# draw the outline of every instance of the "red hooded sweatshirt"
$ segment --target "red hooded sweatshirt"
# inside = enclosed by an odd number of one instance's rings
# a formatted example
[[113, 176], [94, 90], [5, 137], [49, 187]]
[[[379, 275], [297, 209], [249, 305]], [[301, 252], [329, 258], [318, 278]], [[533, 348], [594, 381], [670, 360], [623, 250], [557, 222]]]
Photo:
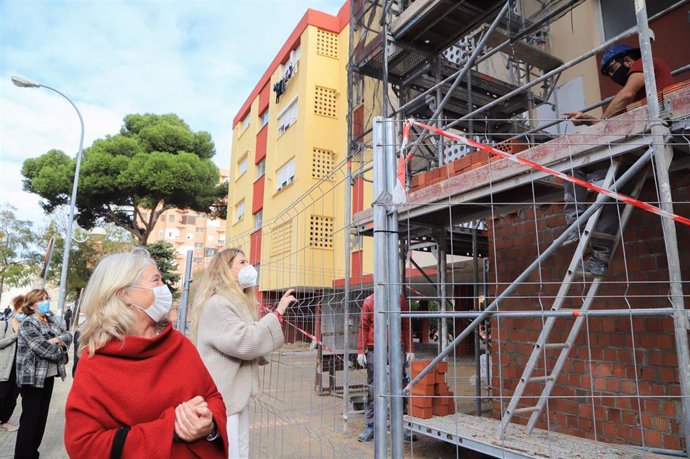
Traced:
[[[173, 458], [227, 458], [226, 410], [222, 398], [193, 344], [170, 325], [154, 338], [126, 337], [124, 341], [112, 340], [91, 357], [84, 351], [66, 405], [65, 446], [70, 458], [109, 458], [116, 431], [123, 426], [131, 427], [124, 444], [122, 458], [162, 459]], [[203, 438], [192, 443], [174, 440], [175, 406], [200, 394], [207, 402], [220, 435], [215, 441], [210, 442]]]

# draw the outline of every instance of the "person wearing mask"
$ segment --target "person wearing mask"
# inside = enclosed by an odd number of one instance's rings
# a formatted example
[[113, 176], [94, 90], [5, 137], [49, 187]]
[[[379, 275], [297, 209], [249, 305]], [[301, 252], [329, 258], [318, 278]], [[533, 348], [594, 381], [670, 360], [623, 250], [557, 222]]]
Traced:
[[225, 433], [226, 414], [221, 395], [191, 342], [172, 327], [167, 318], [172, 302], [172, 294], [163, 281], [155, 262], [145, 249], [138, 248], [131, 252], [108, 255], [99, 262], [90, 278], [82, 299], [86, 318], [81, 328], [79, 367], [66, 403], [65, 447], [70, 457], [79, 458], [103, 457], [170, 458], [223, 458], [227, 453], [227, 441]]
[[[640, 50], [624, 44], [615, 44], [605, 51], [600, 62], [600, 72], [622, 87], [613, 98], [600, 119], [581, 112], [565, 112], [575, 126], [591, 125], [619, 114], [631, 103], [645, 98], [645, 84]], [[612, 246], [612, 242], [609, 238], [601, 239], [591, 238], [591, 253], [584, 265], [584, 272], [599, 277], [607, 276]], [[569, 226], [586, 210], [588, 190], [567, 181], [564, 185], [564, 210], [566, 222]], [[617, 205], [605, 205], [595, 229], [597, 233], [615, 235], [619, 228]], [[572, 176], [591, 182], [602, 181], [606, 175], [608, 163], [572, 169]], [[657, 90], [660, 91], [673, 83], [672, 76], [667, 63], [659, 58], [653, 58], [653, 65]], [[579, 241], [583, 228], [571, 232], [562, 245], [568, 245]], [[618, 191], [625, 194], [629, 194], [637, 180], [632, 179]], [[627, 169], [628, 165], [619, 169], [618, 177]]]
[[11, 432], [18, 430], [18, 426], [11, 424], [9, 421], [15, 409], [19, 392], [16, 380], [16, 354], [18, 333], [20, 324], [27, 316], [20, 311], [21, 306], [20, 302], [21, 296], [13, 298], [12, 303], [14, 313], [7, 320], [0, 322], [0, 429]]
[[15, 447], [15, 459], [39, 458], [38, 451], [42, 441], [49, 412], [55, 377], [59, 376], [64, 382], [66, 376], [65, 365], [67, 361], [67, 347], [71, 342], [72, 336], [60, 328], [59, 324], [53, 321], [50, 311], [51, 304], [49, 295], [45, 289], [35, 289], [17, 299], [21, 312], [27, 316], [22, 322], [18, 330], [16, 369], [16, 377], [22, 399], [22, 412]]
[[225, 401], [228, 417], [227, 427], [230, 445], [229, 458], [246, 458], [249, 454], [249, 399], [258, 393], [259, 385], [258, 365], [268, 363], [265, 356], [279, 348], [285, 342], [282, 327], [283, 316], [289, 305], [296, 301], [293, 290], [289, 289], [283, 296], [274, 311], [260, 318], [255, 290], [258, 274], [240, 249], [232, 248], [218, 253], [212, 259], [208, 267], [197, 282], [192, 304], [192, 335], [201, 356], [219, 388]]
[[[359, 442], [368, 442], [374, 437], [374, 376], [375, 372], [374, 361], [374, 340], [375, 336], [374, 329], [374, 295], [372, 294], [365, 299], [361, 310], [357, 352], [357, 361], [359, 365], [367, 370], [367, 400], [365, 412], [366, 425], [364, 430], [358, 437]], [[401, 323], [401, 344], [406, 354], [405, 364], [408, 365], [414, 358], [409, 318], [402, 318]], [[409, 312], [409, 307], [407, 301], [404, 296], [400, 296], [400, 312]], [[413, 440], [413, 434], [409, 431], [405, 431], [405, 440]], [[405, 381], [405, 371], [403, 367], [402, 381]]]

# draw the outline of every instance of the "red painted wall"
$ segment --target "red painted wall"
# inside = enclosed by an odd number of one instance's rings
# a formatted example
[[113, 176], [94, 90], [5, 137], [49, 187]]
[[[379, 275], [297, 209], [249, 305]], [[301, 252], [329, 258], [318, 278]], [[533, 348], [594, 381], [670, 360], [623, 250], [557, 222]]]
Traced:
[[263, 208], [264, 197], [265, 175], [255, 181], [253, 185], [252, 210], [252, 215]]
[[251, 234], [250, 239], [250, 263], [253, 265], [259, 265], [261, 260], [262, 236], [262, 230], [260, 229]]
[[267, 147], [267, 139], [268, 125], [265, 125], [259, 132], [256, 137], [255, 160], [255, 164], [258, 164], [262, 159], [266, 157]]

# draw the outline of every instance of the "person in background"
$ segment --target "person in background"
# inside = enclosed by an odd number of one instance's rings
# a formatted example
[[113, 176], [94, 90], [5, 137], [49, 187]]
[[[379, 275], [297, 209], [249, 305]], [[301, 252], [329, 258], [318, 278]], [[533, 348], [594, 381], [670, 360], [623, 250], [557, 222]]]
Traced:
[[15, 447], [15, 459], [39, 458], [38, 450], [42, 441], [49, 412], [55, 377], [59, 376], [64, 382], [66, 376], [65, 365], [67, 361], [67, 349], [72, 340], [71, 335], [60, 328], [59, 324], [52, 320], [50, 313], [50, 297], [45, 289], [35, 289], [17, 299], [21, 312], [27, 316], [20, 324], [17, 343], [16, 377], [22, 399], [22, 412]]
[[71, 307], [68, 306], [64, 313], [64, 315], [65, 327], [68, 332], [70, 330], [71, 322], [73, 317], [73, 313], [72, 312]]
[[65, 447], [70, 457], [151, 458], [223, 458], [227, 455], [226, 416], [222, 398], [192, 343], [172, 327], [167, 318], [172, 302], [172, 294], [164, 283], [154, 261], [145, 249], [138, 248], [131, 252], [109, 255], [98, 263], [84, 292], [83, 303], [86, 319], [81, 328], [79, 368], [66, 402]]
[[[365, 299], [361, 312], [357, 350], [357, 360], [359, 365], [367, 369], [367, 400], [365, 414], [366, 424], [365, 429], [358, 437], [359, 442], [368, 442], [374, 437], [374, 376], [375, 372], [374, 359], [374, 295], [372, 294]], [[401, 344], [406, 354], [405, 365], [409, 364], [414, 358], [409, 318], [402, 318], [401, 323]], [[409, 312], [409, 307], [406, 299], [401, 294], [400, 301], [400, 312]], [[409, 431], [405, 431], [405, 440], [413, 440], [413, 434]], [[402, 379], [406, 380], [404, 365]]]
[[255, 290], [258, 274], [254, 267], [250, 265], [243, 252], [235, 247], [216, 254], [199, 280], [194, 293], [192, 305], [192, 335], [200, 354], [219, 388], [225, 401], [228, 417], [227, 427], [230, 445], [229, 458], [247, 458], [249, 454], [249, 399], [258, 393], [259, 385], [258, 366], [267, 362], [265, 356], [282, 346], [284, 339], [281, 323], [288, 306], [296, 301], [292, 288], [286, 292], [273, 312], [264, 315], [260, 320]]
[[[575, 126], [590, 125], [612, 117], [624, 111], [628, 104], [645, 98], [645, 84], [640, 50], [624, 44], [617, 44], [605, 50], [600, 63], [600, 72], [622, 87], [605, 110], [601, 119], [581, 112], [565, 112]], [[584, 266], [585, 272], [601, 278], [607, 275], [613, 241], [607, 239], [597, 239], [593, 237], [591, 241], [591, 253]], [[571, 225], [586, 210], [588, 190], [567, 181], [564, 185], [564, 211], [567, 225]], [[596, 227], [596, 232], [615, 236], [619, 228], [617, 205], [605, 205]], [[608, 163], [572, 169], [571, 175], [590, 182], [596, 182], [604, 179], [608, 168]], [[666, 62], [659, 58], [653, 58], [653, 63], [656, 85], [658, 92], [672, 84], [672, 75]], [[562, 245], [568, 245], [579, 241], [583, 228], [571, 232]], [[637, 180], [632, 179], [618, 191], [628, 195]], [[618, 175], [619, 177], [628, 167], [620, 167]]]
[[27, 317], [20, 311], [21, 305], [19, 301], [21, 296], [13, 298], [12, 303], [14, 310], [14, 314], [5, 321], [0, 322], [0, 429], [12, 432], [18, 430], [18, 426], [11, 424], [9, 421], [15, 409], [19, 392], [16, 380], [16, 354], [18, 333], [21, 322]]
[[7, 319], [9, 318], [12, 313], [12, 310], [9, 305], [4, 309], [3, 314], [4, 318]]

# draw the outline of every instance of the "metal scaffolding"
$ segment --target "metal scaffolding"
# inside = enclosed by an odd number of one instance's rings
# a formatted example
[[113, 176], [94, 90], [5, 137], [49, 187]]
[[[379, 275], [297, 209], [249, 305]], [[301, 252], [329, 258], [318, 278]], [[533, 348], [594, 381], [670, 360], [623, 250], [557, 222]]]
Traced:
[[[647, 14], [644, 0], [635, 0], [636, 24], [567, 63], [547, 52], [551, 24], [584, 2], [580, 0], [537, 2], [540, 7], [528, 15], [524, 1], [367, 0], [351, 2], [348, 78], [348, 147], [346, 189], [347, 236], [344, 304], [350, 304], [350, 257], [353, 239], [373, 235], [375, 307], [376, 326], [375, 366], [391, 370], [375, 372], [375, 457], [403, 457], [404, 429], [499, 457], [529, 457], [527, 442], [550, 449], [557, 458], [562, 445], [581, 441], [561, 437], [547, 419], [545, 429], [535, 429], [531, 441], [521, 429], [514, 429], [514, 437], [504, 437], [513, 415], [530, 413], [529, 432], [547, 407], [561, 369], [583, 326], [589, 337], [590, 317], [631, 318], [644, 317], [667, 317], [673, 321], [680, 395], [677, 399], [687, 456], [690, 439], [690, 356], [688, 348], [688, 314], [684, 302], [683, 281], [676, 228], [672, 220], [661, 217], [666, 262], [669, 307], [589, 309], [598, 296], [599, 278], [584, 280], [575, 275], [598, 214], [611, 200], [602, 194], [561, 234], [541, 246], [537, 235], [538, 255], [515, 279], [499, 282], [494, 260], [494, 296], [484, 310], [456, 311], [447, 292], [455, 286], [454, 279], [447, 279], [449, 257], [469, 256], [473, 263], [473, 298], [481, 291], [478, 272], [479, 260], [498, 250], [487, 229], [487, 220], [526, 209], [533, 211], [536, 231], [538, 207], [560, 202], [561, 186], [542, 172], [486, 159], [464, 183], [449, 175], [443, 185], [414, 187], [415, 178], [449, 167], [473, 151], [467, 144], [449, 142], [433, 132], [414, 128], [408, 151], [414, 155], [405, 168], [406, 185], [412, 189], [404, 206], [393, 202], [402, 124], [408, 118], [428, 120], [428, 124], [444, 131], [458, 133], [498, 147], [521, 143], [534, 161], [560, 172], [595, 164], [613, 165], [625, 154], [636, 162], [616, 178], [613, 168], [607, 184], [619, 190], [651, 163], [660, 209], [673, 213], [669, 170], [688, 170], [688, 157], [674, 159], [674, 150], [688, 152], [687, 136], [690, 107], [686, 100], [690, 90], [670, 100], [674, 109], [663, 111], [657, 99]], [[578, 317], [571, 337], [564, 343], [547, 343], [548, 333], [537, 341], [522, 382], [546, 384], [535, 408], [519, 406], [524, 387], [503, 389], [500, 353], [494, 376], [500, 387], [490, 386], [491, 396], [481, 396], [481, 379], [477, 376], [474, 416], [460, 414], [424, 419], [402, 414], [403, 399], [440, 364], [453, 356], [465, 338], [474, 337], [476, 369], [479, 374], [479, 326], [492, 319], [497, 323], [501, 343], [511, 338], [500, 327], [502, 319], [537, 318], [550, 330], [555, 321]], [[548, 103], [563, 72], [635, 33], [639, 36], [647, 98], [646, 113], [582, 133], [577, 139], [549, 134], [547, 129], [565, 120], [541, 122], [533, 114], [538, 105]], [[591, 221], [573, 257], [562, 285], [589, 290], [576, 314], [560, 305], [573, 299], [567, 289], [551, 298], [556, 306], [531, 310], [506, 310], [503, 305], [527, 286], [540, 303], [545, 299], [541, 270], [562, 246], [569, 234]], [[405, 362], [399, 346], [389, 346], [400, 341], [400, 320], [404, 317], [439, 320], [439, 348], [435, 357], [404, 389], [398, 377]], [[400, 294], [422, 300], [405, 276], [410, 263], [429, 280], [433, 278], [408, 255], [416, 247], [435, 252], [436, 297], [426, 297], [438, 303], [438, 311], [400, 313]], [[374, 207], [350, 216], [352, 184], [373, 170]], [[660, 449], [639, 450], [598, 442], [595, 435], [593, 450], [611, 452], [616, 457], [653, 457]], [[497, 80], [479, 71], [479, 66], [500, 54], [505, 55], [510, 82]], [[550, 375], [530, 377], [539, 360], [547, 361], [545, 348], [568, 348]], [[494, 400], [499, 420], [483, 419], [482, 400]], [[463, 328], [448, 340], [447, 319], [462, 320]], [[346, 387], [343, 416], [347, 432], [350, 404]], [[620, 213], [619, 227], [625, 228], [631, 209]], [[680, 1], [654, 16], [660, 17], [688, 2]], [[496, 433], [480, 441], [478, 431]], [[373, 100], [361, 100], [358, 94], [374, 94]], [[604, 104], [606, 100], [581, 110], [590, 111]], [[390, 452], [387, 443], [388, 419], [390, 423]], [[345, 325], [352, 312], [345, 306]], [[623, 246], [621, 229], [615, 244]], [[645, 181], [639, 181], [636, 193], [640, 193]], [[348, 386], [348, 368], [343, 377]]]

